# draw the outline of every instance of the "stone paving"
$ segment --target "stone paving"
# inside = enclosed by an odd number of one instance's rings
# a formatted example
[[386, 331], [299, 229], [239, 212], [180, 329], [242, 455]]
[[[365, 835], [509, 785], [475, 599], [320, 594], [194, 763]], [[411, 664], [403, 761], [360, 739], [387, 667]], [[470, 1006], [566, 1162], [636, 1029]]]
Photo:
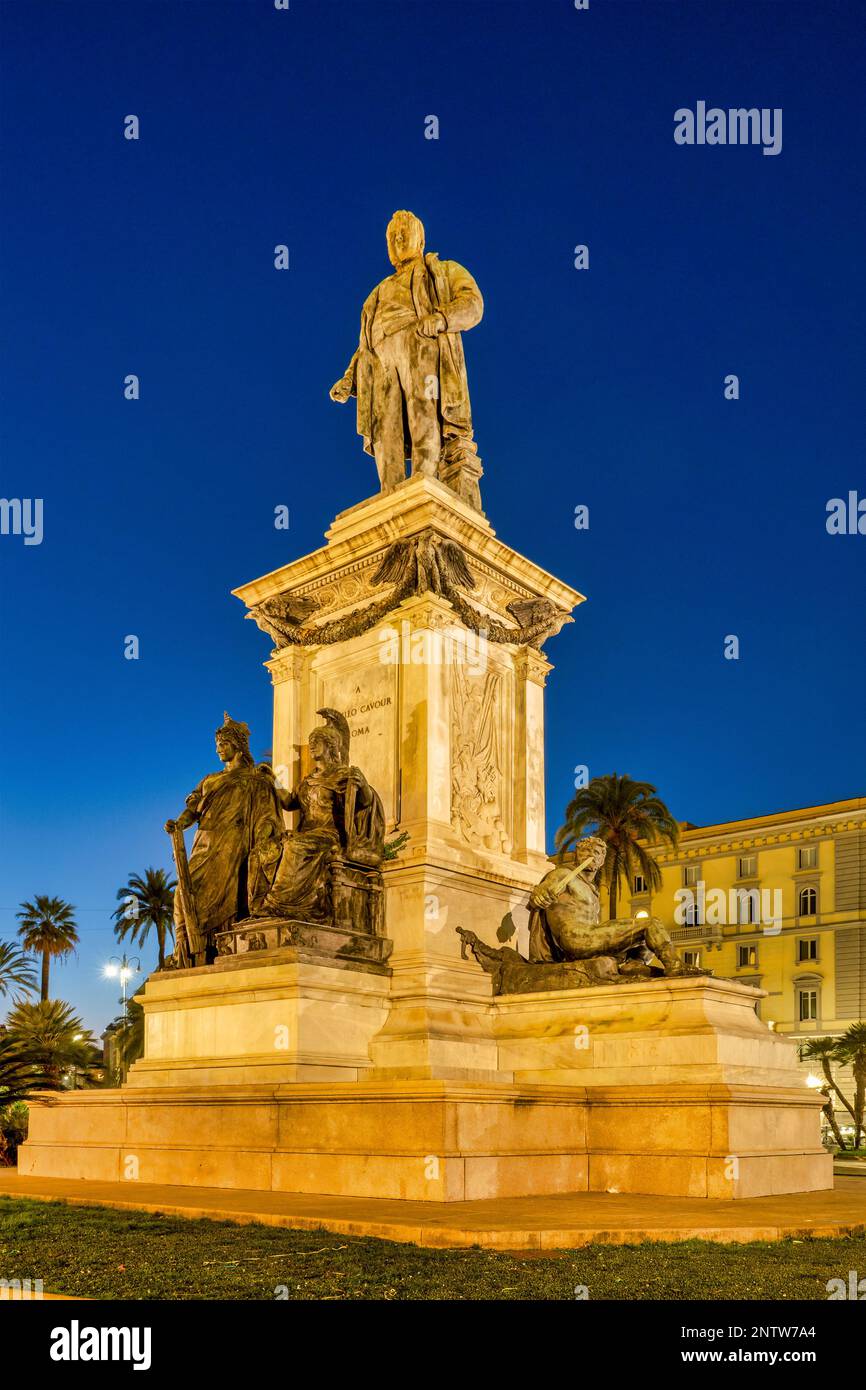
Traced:
[[739, 1242], [813, 1236], [866, 1235], [866, 1184], [855, 1177], [838, 1176], [833, 1191], [743, 1199], [735, 1201], [596, 1193], [445, 1203], [345, 1198], [274, 1192], [20, 1177], [14, 1170], [0, 1170], [0, 1195], [221, 1220], [256, 1222], [296, 1229], [324, 1229], [341, 1234], [374, 1237], [438, 1248], [477, 1246], [505, 1250], [552, 1250], [576, 1248], [593, 1243], [621, 1244], [694, 1239]]

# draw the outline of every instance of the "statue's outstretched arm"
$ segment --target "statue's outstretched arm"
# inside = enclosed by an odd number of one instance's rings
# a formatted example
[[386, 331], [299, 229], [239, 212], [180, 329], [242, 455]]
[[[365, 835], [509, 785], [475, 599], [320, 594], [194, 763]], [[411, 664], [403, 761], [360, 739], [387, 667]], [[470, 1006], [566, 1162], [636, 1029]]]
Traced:
[[548, 872], [529, 894], [530, 907], [543, 909], [552, 905], [568, 887], [571, 882], [580, 875], [592, 861], [587, 858], [574, 866], [558, 866]]

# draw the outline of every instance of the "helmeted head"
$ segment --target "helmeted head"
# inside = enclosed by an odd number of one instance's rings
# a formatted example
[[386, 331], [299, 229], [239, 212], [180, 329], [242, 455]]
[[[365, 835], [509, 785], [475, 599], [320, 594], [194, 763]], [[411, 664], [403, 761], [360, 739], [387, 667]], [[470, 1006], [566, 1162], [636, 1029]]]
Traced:
[[425, 231], [422, 222], [412, 212], [405, 210], [398, 210], [393, 215], [386, 229], [386, 236], [389, 258], [392, 264], [396, 267], [423, 254], [425, 243]]
[[342, 741], [338, 730], [330, 726], [315, 728], [311, 733], [309, 739], [309, 750], [316, 771], [323, 771], [329, 768], [338, 767], [342, 762]]
[[250, 729], [246, 723], [233, 720], [226, 710], [223, 723], [216, 731], [215, 736], [217, 753], [222, 762], [228, 762], [233, 757], [240, 754], [244, 761], [252, 763], [252, 759], [249, 748]]

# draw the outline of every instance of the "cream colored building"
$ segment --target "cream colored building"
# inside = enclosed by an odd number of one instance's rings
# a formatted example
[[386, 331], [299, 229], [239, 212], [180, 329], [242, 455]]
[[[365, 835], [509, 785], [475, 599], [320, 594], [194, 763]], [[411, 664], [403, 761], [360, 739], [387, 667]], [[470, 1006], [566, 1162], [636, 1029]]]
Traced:
[[[812, 1036], [839, 1036], [854, 1022], [866, 1018], [866, 797], [701, 827], [684, 823], [676, 852], [653, 851], [662, 873], [662, 888], [650, 896], [640, 878], [632, 880], [630, 896], [623, 892], [619, 911], [650, 912], [668, 925], [678, 949], [690, 963], [707, 967], [718, 977], [753, 983], [768, 992], [758, 1005], [759, 1015], [776, 1030], [801, 1042]], [[819, 1071], [815, 1064], [802, 1062], [804, 1072]]]

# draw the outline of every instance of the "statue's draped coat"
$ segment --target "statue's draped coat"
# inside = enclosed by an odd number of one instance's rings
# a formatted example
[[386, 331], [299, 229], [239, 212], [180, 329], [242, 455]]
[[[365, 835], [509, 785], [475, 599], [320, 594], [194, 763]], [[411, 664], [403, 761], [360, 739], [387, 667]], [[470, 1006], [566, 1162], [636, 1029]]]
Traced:
[[[440, 311], [446, 322], [446, 331], [438, 336], [439, 355], [439, 394], [440, 410], [444, 425], [451, 424], [471, 431], [471, 413], [465, 360], [460, 333], [478, 324], [483, 314], [483, 298], [475, 281], [468, 271], [455, 261], [441, 261], [435, 253], [429, 253], [420, 260], [412, 273], [411, 290], [413, 305], [420, 318]], [[347, 372], [352, 376], [352, 394], [357, 397], [357, 431], [363, 437], [365, 452], [374, 454], [377, 408], [374, 386], [374, 357], [372, 343], [372, 325], [381, 286], [376, 286], [362, 307], [360, 343]], [[406, 458], [411, 455], [411, 441], [406, 437]]]

